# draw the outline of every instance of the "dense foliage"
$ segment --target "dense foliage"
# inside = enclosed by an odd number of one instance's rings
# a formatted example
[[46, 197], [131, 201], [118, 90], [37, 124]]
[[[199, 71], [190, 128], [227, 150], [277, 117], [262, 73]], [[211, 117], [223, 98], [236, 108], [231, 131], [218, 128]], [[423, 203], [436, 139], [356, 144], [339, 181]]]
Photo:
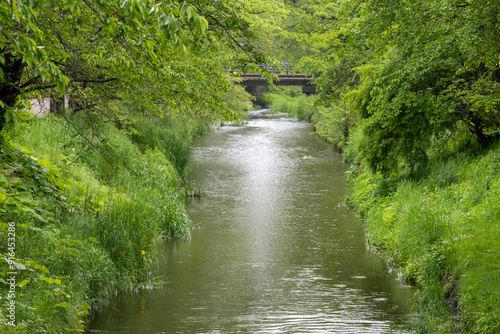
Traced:
[[[73, 112], [92, 109], [107, 114], [107, 102], [124, 98], [134, 99], [135, 103], [152, 108], [170, 106], [170, 112], [217, 117], [232, 118], [232, 112], [222, 100], [231, 82], [226, 74], [228, 69], [237, 65], [257, 69], [256, 63], [268, 61], [261, 52], [251, 46], [250, 41], [253, 35], [249, 18], [249, 3], [234, 1], [225, 2], [197, 1], [167, 1], [158, 3], [147, 0], [122, 1], [104, 0], [81, 1], [67, 0], [19, 0], [0, 2], [0, 130], [8, 123], [21, 119], [22, 102], [27, 97], [50, 95], [57, 110], [64, 93], [69, 94]], [[273, 2], [265, 2], [268, 9], [279, 10]], [[257, 29], [261, 21], [251, 25]], [[258, 1], [252, 7], [265, 3]]]

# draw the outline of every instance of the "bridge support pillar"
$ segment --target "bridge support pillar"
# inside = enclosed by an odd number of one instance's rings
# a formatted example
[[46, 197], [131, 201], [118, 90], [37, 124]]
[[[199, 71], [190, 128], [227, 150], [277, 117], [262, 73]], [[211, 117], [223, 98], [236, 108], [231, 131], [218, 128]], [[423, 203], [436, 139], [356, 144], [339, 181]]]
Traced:
[[307, 95], [316, 94], [316, 87], [314, 86], [307, 85], [309, 86], [302, 86], [302, 93], [305, 93]]
[[250, 86], [245, 86], [245, 90], [250, 94], [255, 97], [256, 102], [258, 102], [260, 97], [265, 93], [267, 92], [268, 88], [267, 86], [260, 86], [248, 85]]

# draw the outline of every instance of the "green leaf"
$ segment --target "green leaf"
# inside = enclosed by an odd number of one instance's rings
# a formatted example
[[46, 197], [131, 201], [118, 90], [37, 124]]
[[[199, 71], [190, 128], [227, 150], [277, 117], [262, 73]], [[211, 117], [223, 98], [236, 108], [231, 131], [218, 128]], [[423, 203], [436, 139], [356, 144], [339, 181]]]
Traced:
[[30, 261], [26, 263], [27, 267], [33, 268], [39, 270], [43, 273], [45, 274], [49, 271], [48, 270], [45, 266], [38, 263], [34, 261]]
[[62, 282], [58, 279], [55, 279], [41, 276], [40, 279], [41, 281], [45, 281], [49, 284], [56, 284], [60, 285], [61, 283]]
[[203, 34], [208, 26], [208, 22], [204, 17], [200, 16], [199, 15], [197, 19], [195, 22], [197, 31], [200, 35]]
[[173, 20], [173, 17], [170, 15], [168, 15], [164, 17], [163, 22], [163, 23], [165, 25], [161, 26], [167, 28]]
[[173, 21], [174, 32], [178, 32], [179, 31], [181, 26], [180, 21], [176, 18], [174, 18]]
[[190, 19], [192, 18], [196, 15], [196, 11], [192, 6], [188, 6], [186, 9], [186, 12], [188, 20], [192, 20]]
[[24, 280], [19, 283], [18, 284], [19, 287], [23, 287], [31, 281], [24, 279], [26, 280]]
[[157, 13], [158, 11], [158, 4], [156, 4], [152, 6], [150, 12], [147, 14], [150, 15], [154, 12]]

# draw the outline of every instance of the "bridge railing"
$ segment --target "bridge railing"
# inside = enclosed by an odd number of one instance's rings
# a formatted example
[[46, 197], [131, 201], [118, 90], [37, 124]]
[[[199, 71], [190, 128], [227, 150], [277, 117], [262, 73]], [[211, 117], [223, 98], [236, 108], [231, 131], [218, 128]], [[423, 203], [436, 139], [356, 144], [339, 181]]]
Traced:
[[[259, 68], [266, 70], [276, 75], [283, 74], [289, 75], [294, 74], [301, 74], [300, 71], [295, 71], [294, 69], [295, 65], [294, 64], [290, 64], [287, 62], [281, 62], [281, 71], [277, 69], [271, 65], [267, 64], [258, 64]], [[257, 75], [257, 73], [250, 73], [243, 70], [242, 70], [241, 66], [236, 67], [238, 68], [231, 69], [230, 67], [229, 71], [233, 73], [238, 73], [244, 75], [250, 75], [254, 74]]]

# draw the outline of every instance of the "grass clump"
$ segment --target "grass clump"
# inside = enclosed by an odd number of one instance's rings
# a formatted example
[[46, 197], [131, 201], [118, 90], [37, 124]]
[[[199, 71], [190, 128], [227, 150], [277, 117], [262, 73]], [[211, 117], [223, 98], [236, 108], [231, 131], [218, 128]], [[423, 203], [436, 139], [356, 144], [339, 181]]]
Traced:
[[271, 101], [269, 105], [269, 110], [272, 112], [278, 112], [287, 113], [295, 117], [300, 120], [305, 120], [310, 121], [312, 117], [316, 110], [314, 106], [314, 100], [317, 98], [314, 96], [308, 97], [304, 94], [293, 94], [293, 96], [282, 95], [276, 94], [270, 94], [267, 98]]

